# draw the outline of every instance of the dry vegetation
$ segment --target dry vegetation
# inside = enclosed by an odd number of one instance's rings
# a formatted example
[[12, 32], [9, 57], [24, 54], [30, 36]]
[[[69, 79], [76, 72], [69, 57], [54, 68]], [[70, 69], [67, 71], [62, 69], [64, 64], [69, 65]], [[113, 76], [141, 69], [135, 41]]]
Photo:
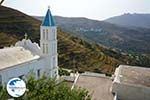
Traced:
[[[96, 44], [91, 44], [84, 41], [76, 37], [70, 35], [70, 34], [63, 31], [59, 28], [58, 31], [58, 43], [59, 63], [59, 67], [67, 68], [80, 71], [81, 72], [86, 71], [90, 71], [102, 73], [112, 74], [117, 66], [120, 64], [141, 65], [143, 66], [147, 65], [150, 65], [150, 60], [144, 57], [139, 59], [138, 60], [136, 56], [130, 55], [123, 55], [120, 53], [107, 48], [102, 47]], [[9, 46], [13, 44], [24, 37], [24, 33], [28, 33], [29, 37], [31, 40], [39, 43], [39, 36], [40, 36], [39, 32], [40, 24], [41, 22], [37, 20], [18, 11], [8, 8], [1, 6], [0, 7], [0, 47]]]

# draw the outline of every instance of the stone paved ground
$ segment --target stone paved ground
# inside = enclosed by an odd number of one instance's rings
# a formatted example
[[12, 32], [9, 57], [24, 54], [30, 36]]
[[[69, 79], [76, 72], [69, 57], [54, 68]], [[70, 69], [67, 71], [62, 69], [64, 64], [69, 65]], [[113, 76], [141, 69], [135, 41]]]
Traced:
[[77, 81], [76, 86], [77, 86], [87, 89], [91, 94], [92, 92], [92, 100], [113, 100], [113, 96], [111, 92], [112, 80], [106, 77], [102, 77], [86, 76], [80, 75]]

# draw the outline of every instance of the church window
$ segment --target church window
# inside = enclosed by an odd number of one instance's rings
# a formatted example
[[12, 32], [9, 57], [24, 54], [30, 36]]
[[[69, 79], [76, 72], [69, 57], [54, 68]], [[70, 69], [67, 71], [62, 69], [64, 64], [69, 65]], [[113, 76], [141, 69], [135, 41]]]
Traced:
[[55, 54], [55, 43], [52, 43], [52, 53]]
[[37, 77], [40, 78], [40, 69], [38, 69], [37, 72]]
[[43, 44], [43, 53], [45, 53], [45, 44]]
[[54, 34], [55, 34], [54, 29], [51, 30], [52, 34], [52, 39], [55, 39]]
[[46, 33], [47, 35], [46, 39], [48, 40], [48, 33]]
[[54, 47], [52, 43], [52, 49], [51, 47], [52, 53], [53, 55], [54, 50], [53, 49]]
[[54, 43], [55, 47], [54, 45], [54, 51], [56, 55], [57, 52], [57, 43]]
[[55, 57], [53, 57], [53, 68], [55, 68]]
[[54, 30], [53, 29], [54, 39], [56, 39], [56, 31]]
[[46, 29], [46, 33], [48, 33], [48, 29]]
[[46, 29], [46, 37], [45, 35], [47, 41], [48, 39], [48, 29]]
[[53, 54], [56, 54], [56, 45], [58, 44], [54, 43], [52, 45], [52, 50]]
[[46, 44], [46, 52], [48, 55], [48, 44]]
[[43, 29], [43, 38], [45, 41], [45, 29]]

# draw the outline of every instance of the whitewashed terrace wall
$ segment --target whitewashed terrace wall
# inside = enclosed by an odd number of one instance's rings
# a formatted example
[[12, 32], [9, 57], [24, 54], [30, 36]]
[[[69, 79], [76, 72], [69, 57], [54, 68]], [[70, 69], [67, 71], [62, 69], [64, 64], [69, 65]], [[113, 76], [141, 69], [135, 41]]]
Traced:
[[[32, 73], [37, 74], [37, 70], [40, 69], [40, 74], [42, 75], [46, 72], [44, 71], [48, 71], [50, 76], [51, 77], [52, 77], [54, 73], [53, 71], [57, 71], [57, 69], [53, 69], [53, 70], [49, 68], [48, 67], [48, 66], [45, 62], [45, 59], [38, 59], [28, 62], [23, 63], [15, 66], [11, 67], [1, 70], [0, 69], [0, 74], [2, 77], [2, 84], [6, 84], [9, 80], [10, 79], [16, 77], [18, 77], [22, 75], [26, 75], [25, 76], [30, 74]], [[50, 67], [50, 64], [49, 66]]]
[[146, 87], [137, 85], [124, 84], [115, 82], [113, 84], [112, 91], [113, 93], [117, 93], [117, 95], [118, 99], [125, 100], [150, 100], [150, 87]]

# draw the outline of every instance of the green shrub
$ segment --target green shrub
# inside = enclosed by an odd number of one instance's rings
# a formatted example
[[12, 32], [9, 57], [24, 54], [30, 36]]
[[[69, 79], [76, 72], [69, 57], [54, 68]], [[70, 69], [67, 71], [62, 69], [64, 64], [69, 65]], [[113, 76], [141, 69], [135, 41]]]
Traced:
[[59, 74], [60, 76], [64, 75], [69, 76], [70, 75], [70, 71], [69, 73], [68, 71], [61, 68], [59, 70]]
[[[75, 88], [71, 90], [69, 86], [68, 85], [64, 83], [59, 83], [55, 81], [57, 80], [48, 78], [44, 77], [40, 78], [42, 79], [37, 80], [33, 77], [29, 77], [26, 83], [27, 85], [28, 92], [27, 90], [26, 92], [23, 96], [18, 98], [14, 98], [14, 100], [91, 100], [91, 98], [89, 94], [88, 96], [88, 91], [87, 91], [84, 89], [79, 88]], [[7, 94], [7, 93], [6, 89], [1, 88], [0, 91], [0, 96], [1, 100], [7, 100], [9, 98], [13, 98], [11, 97]]]

